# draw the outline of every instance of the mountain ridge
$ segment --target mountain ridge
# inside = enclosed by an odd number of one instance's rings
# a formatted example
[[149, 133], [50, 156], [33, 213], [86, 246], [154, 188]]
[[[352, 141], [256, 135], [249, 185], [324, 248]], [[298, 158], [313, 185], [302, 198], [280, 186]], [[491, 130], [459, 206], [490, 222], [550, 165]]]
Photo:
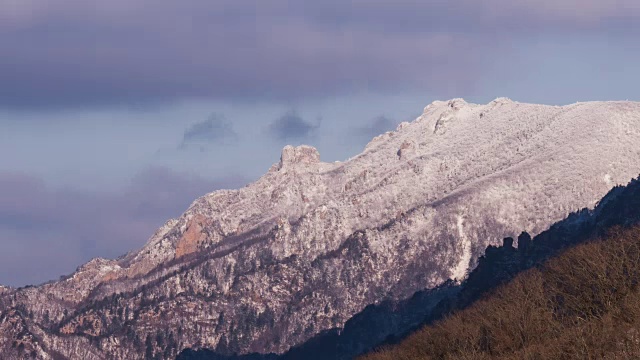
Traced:
[[316, 150], [310, 147], [285, 147], [281, 159], [263, 177], [241, 189], [217, 191], [197, 199], [181, 217], [169, 221], [154, 234], [143, 248], [116, 260], [95, 259], [60, 281], [14, 291], [11, 296], [0, 295], [0, 315], [20, 308], [27, 325], [43, 345], [68, 356], [96, 359], [107, 357], [142, 358], [147, 355], [171, 357], [184, 347], [210, 347], [226, 353], [274, 352], [281, 353], [327, 329], [338, 328], [367, 305], [410, 297], [417, 290], [433, 288], [448, 280], [462, 278], [488, 245], [526, 229], [534, 235], [578, 208], [591, 207], [615, 184], [628, 182], [640, 168], [640, 104], [628, 102], [581, 103], [563, 107], [525, 104], [499, 98], [486, 105], [469, 104], [460, 99], [430, 104], [419, 118], [373, 139], [361, 154], [341, 163], [322, 163]]
[[[334, 171], [342, 167], [347, 163], [364, 155], [370, 150], [380, 143], [381, 140], [401, 130], [412, 123], [404, 122], [398, 126], [397, 130], [380, 135], [376, 137], [366, 145], [365, 150], [361, 153], [351, 158], [344, 162], [330, 163], [323, 163], [320, 161], [319, 154], [316, 149], [310, 146], [304, 145], [298, 147], [286, 146], [283, 150], [280, 162], [273, 165], [266, 175], [272, 172], [282, 170], [284, 166], [300, 164], [311, 166], [318, 163], [318, 166], [324, 166], [326, 172]], [[161, 227], [145, 246], [139, 251], [134, 251], [124, 256], [126, 261], [136, 260], [134, 259], [140, 255], [140, 253], [150, 246], [153, 238], [158, 238], [165, 234], [171, 227], [175, 226], [176, 219], [171, 219], [165, 225]], [[443, 101], [436, 101], [426, 107], [425, 112], [429, 110], [446, 104], [446, 106], [458, 110], [462, 107], [467, 104], [464, 100], [458, 98], [447, 102]], [[619, 104], [631, 104], [633, 102], [621, 101], [619, 102], [580, 102], [563, 106], [554, 106], [554, 108], [560, 108], [564, 112], [568, 112], [574, 107], [584, 105]], [[489, 174], [485, 177], [479, 179], [476, 181], [489, 181], [493, 177], [499, 177], [502, 171], [509, 172], [514, 170], [512, 166]], [[444, 127], [449, 117], [441, 115], [436, 122], [434, 132]], [[496, 104], [500, 105], [511, 104], [519, 104], [507, 98], [498, 98], [488, 104]], [[223, 195], [238, 190], [220, 190], [204, 196], [207, 197], [215, 197], [218, 195]], [[412, 144], [403, 143], [398, 151], [398, 158], [403, 149], [405, 153], [412, 149]], [[445, 201], [447, 197], [452, 196], [458, 191], [464, 191], [464, 188], [457, 188], [454, 192], [445, 196], [441, 199], [435, 200], [434, 205], [441, 201]], [[232, 232], [221, 229], [224, 236], [228, 236]], [[190, 207], [190, 209], [197, 205], [198, 202], [205, 197], [196, 200]], [[605, 181], [613, 185], [613, 181], [605, 175]], [[112, 260], [97, 258], [93, 260], [108, 262]], [[296, 154], [297, 151], [309, 153], [301, 156]], [[529, 161], [534, 161], [530, 159], [523, 159], [523, 166]], [[264, 177], [247, 186], [248, 187], [261, 181]], [[417, 118], [415, 122], [421, 121], [424, 115]], [[472, 187], [474, 184], [466, 184], [466, 187]]]
[[[592, 242], [612, 232], [616, 232], [616, 227], [630, 228], [637, 225], [640, 220], [640, 179], [634, 179], [628, 185], [615, 187], [600, 200], [594, 209], [582, 209], [571, 214], [532, 239], [525, 231], [518, 236], [518, 248], [513, 247], [514, 238], [505, 238], [501, 247], [489, 246], [479, 261], [478, 265], [461, 284], [447, 283], [435, 289], [417, 292], [411, 298], [396, 302], [385, 302], [367, 307], [346, 322], [344, 328], [332, 330], [321, 334], [279, 356], [274, 354], [253, 354], [251, 358], [256, 360], [323, 359], [349, 359], [387, 344], [396, 344], [425, 325], [431, 325], [435, 321], [443, 321], [488, 296], [503, 284], [529, 269], [543, 266], [548, 260], [558, 256], [578, 245]], [[232, 360], [234, 356], [224, 356], [206, 349], [195, 351], [190, 349], [184, 351], [178, 356], [178, 360]]]

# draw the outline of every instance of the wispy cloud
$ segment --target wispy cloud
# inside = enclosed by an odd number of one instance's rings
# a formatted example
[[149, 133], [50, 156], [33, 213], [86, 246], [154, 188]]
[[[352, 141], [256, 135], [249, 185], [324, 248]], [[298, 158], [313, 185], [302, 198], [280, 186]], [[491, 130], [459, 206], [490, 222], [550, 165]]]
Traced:
[[231, 122], [227, 121], [223, 115], [219, 114], [212, 114], [207, 120], [193, 124], [185, 130], [181, 144], [179, 146], [180, 149], [186, 149], [192, 146], [198, 147], [202, 150], [206, 149], [206, 146], [214, 144], [223, 144], [227, 145], [238, 141], [239, 137], [235, 131]]
[[303, 140], [313, 137], [320, 125], [319, 119], [316, 123], [312, 123], [302, 118], [296, 111], [289, 111], [270, 124], [269, 129], [271, 134], [275, 139], [280, 141]]
[[390, 131], [395, 129], [398, 123], [385, 115], [381, 115], [374, 118], [367, 124], [353, 129], [353, 135], [364, 137], [370, 139], [385, 132]]

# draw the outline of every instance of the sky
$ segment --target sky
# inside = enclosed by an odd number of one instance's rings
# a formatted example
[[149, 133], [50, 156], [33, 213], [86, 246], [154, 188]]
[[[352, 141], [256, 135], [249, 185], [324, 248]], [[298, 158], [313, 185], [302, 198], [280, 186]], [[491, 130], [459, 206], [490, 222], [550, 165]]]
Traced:
[[439, 0], [324, 0], [183, 0], [0, 0], [0, 285], [23, 286], [55, 279], [94, 257], [114, 258], [141, 247], [164, 221], [179, 216], [197, 197], [221, 188], [237, 188], [255, 180], [276, 163], [285, 144], [317, 146], [324, 161], [345, 160], [359, 153], [373, 136], [394, 129], [398, 123], [415, 119], [433, 101], [461, 97], [470, 102], [486, 103], [499, 96], [533, 103], [562, 104], [593, 100], [640, 100], [640, 40], [640, 3], [636, 0]]

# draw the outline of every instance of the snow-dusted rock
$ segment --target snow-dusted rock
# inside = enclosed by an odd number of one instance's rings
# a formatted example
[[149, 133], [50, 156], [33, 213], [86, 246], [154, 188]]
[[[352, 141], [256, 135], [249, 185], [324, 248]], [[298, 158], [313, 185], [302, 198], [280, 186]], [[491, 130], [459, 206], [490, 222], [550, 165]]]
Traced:
[[182, 348], [203, 346], [229, 352], [281, 352], [329, 328], [338, 327], [368, 304], [411, 296], [414, 291], [438, 285], [448, 279], [462, 279], [488, 244], [498, 244], [504, 236], [515, 236], [523, 230], [536, 234], [574, 210], [593, 206], [613, 185], [626, 183], [640, 172], [640, 104], [631, 102], [597, 102], [558, 106], [523, 104], [502, 97], [484, 105], [470, 104], [461, 99], [434, 102], [414, 121], [374, 138], [359, 155], [344, 162], [323, 163], [317, 150], [308, 146], [284, 147], [280, 160], [261, 179], [241, 189], [212, 192], [196, 200], [182, 216], [164, 224], [142, 249], [117, 260], [95, 260], [79, 268], [77, 272], [61, 281], [17, 291], [14, 296], [0, 295], [0, 311], [22, 308], [31, 313], [24, 321], [33, 333], [40, 329], [45, 347], [72, 358], [141, 358], [145, 351], [145, 339], [162, 331], [163, 343], [151, 343], [152, 352], [165, 351], [169, 358]]
[[282, 169], [286, 167], [297, 166], [305, 164], [315, 164], [320, 162], [320, 155], [318, 151], [313, 147], [305, 145], [294, 147], [290, 145], [283, 148], [279, 165], [279, 169]]

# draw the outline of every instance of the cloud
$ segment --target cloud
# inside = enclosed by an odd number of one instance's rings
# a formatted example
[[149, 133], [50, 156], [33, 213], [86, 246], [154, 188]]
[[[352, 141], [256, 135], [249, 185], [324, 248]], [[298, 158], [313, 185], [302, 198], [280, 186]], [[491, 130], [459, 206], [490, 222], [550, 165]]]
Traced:
[[383, 115], [373, 118], [368, 124], [363, 126], [359, 127], [353, 129], [353, 134], [359, 136], [366, 137], [364, 138], [370, 139], [385, 132], [394, 130], [397, 126], [398, 122], [391, 119]]
[[304, 119], [295, 111], [289, 111], [270, 124], [269, 128], [270, 132], [274, 138], [280, 141], [301, 140], [308, 139], [314, 136], [316, 131], [319, 127], [321, 123], [314, 124], [309, 122]]
[[51, 189], [40, 179], [25, 175], [0, 173], [0, 241], [2, 248], [0, 255], [0, 283], [10, 285], [21, 285], [38, 283], [69, 273], [79, 265], [96, 256], [113, 258], [142, 246], [155, 230], [167, 220], [179, 215], [198, 197], [219, 188], [235, 188], [245, 183], [245, 179], [237, 176], [213, 180], [173, 172], [165, 168], [149, 168], [136, 176], [126, 188], [119, 192], [107, 193], [93, 193], [61, 188]]
[[179, 147], [181, 149], [185, 149], [191, 146], [198, 146], [202, 151], [207, 145], [216, 144], [227, 144], [235, 143], [239, 137], [233, 128], [233, 125], [225, 119], [223, 115], [217, 114], [212, 114], [208, 119], [202, 122], [194, 124], [184, 131], [183, 139]]
[[267, 3], [256, 0], [238, 2], [233, 0], [180, 2], [165, 0], [119, 0], [105, 1], [67, 0], [61, 3], [42, 0], [7, 0], [0, 9], [0, 76], [0, 107], [35, 109], [162, 103], [187, 99], [275, 100], [329, 96], [357, 90], [393, 92], [416, 89], [427, 91], [442, 88], [444, 83], [451, 94], [474, 86], [484, 61], [508, 52], [518, 39], [540, 33], [556, 35], [614, 33], [635, 42], [640, 22], [640, 6], [636, 0], [552, 0], [427, 1], [402, 0], [370, 1], [297, 1], [274, 0]]

